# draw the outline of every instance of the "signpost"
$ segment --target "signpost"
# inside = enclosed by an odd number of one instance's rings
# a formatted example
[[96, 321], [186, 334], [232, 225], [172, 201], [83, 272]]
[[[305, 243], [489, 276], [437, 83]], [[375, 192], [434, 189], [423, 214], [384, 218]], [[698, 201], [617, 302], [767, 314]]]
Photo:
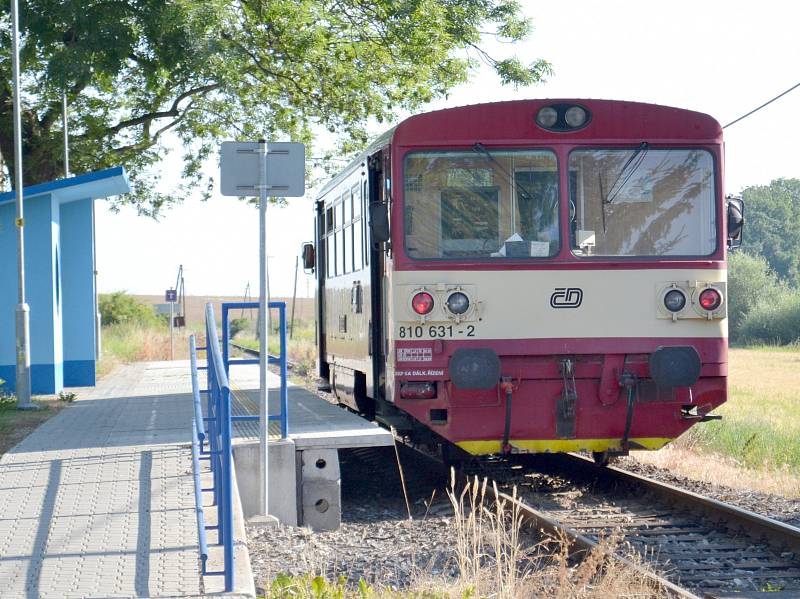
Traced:
[[165, 302], [169, 302], [169, 319], [170, 341], [170, 361], [174, 360], [174, 306], [177, 299], [177, 290], [173, 289], [167, 289], [165, 292]]
[[262, 140], [258, 142], [225, 142], [221, 143], [220, 164], [221, 169], [220, 184], [222, 196], [259, 196], [260, 263], [259, 328], [260, 350], [259, 355], [260, 379], [259, 424], [260, 450], [260, 503], [262, 516], [269, 515], [268, 489], [268, 422], [269, 418], [267, 376], [268, 350], [268, 304], [266, 250], [266, 209], [269, 196], [290, 197], [302, 197], [305, 192], [305, 148], [303, 144], [290, 142], [269, 142]]

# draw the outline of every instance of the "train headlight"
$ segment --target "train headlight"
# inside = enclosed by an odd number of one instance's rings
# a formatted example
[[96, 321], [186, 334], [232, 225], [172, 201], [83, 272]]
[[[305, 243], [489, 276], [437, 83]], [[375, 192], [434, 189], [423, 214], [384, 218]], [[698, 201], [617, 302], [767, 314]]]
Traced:
[[415, 312], [420, 315], [426, 315], [430, 313], [434, 306], [434, 301], [432, 295], [426, 292], [422, 291], [414, 295], [411, 302], [412, 307]]
[[680, 289], [673, 289], [664, 294], [664, 306], [671, 312], [676, 313], [681, 311], [686, 306], [686, 296]]
[[551, 128], [555, 126], [558, 119], [558, 113], [555, 108], [549, 106], [545, 106], [538, 111], [536, 118], [536, 122], [541, 126], [547, 128]]
[[714, 311], [722, 304], [722, 296], [715, 288], [707, 288], [700, 293], [698, 301], [702, 308], [709, 311]]
[[466, 313], [470, 306], [470, 301], [466, 294], [459, 292], [453, 292], [448, 298], [446, 304], [449, 311], [454, 314], [459, 315]]
[[587, 113], [581, 106], [573, 106], [566, 110], [564, 117], [567, 124], [571, 127], [580, 127], [584, 125], [587, 119]]

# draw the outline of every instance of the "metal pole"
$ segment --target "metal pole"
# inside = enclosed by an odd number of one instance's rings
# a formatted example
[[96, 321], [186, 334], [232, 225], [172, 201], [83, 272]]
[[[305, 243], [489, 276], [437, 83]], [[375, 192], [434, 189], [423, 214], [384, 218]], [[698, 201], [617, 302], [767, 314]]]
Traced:
[[69, 158], [69, 150], [68, 127], [67, 96], [65, 91], [62, 95], [62, 121], [63, 137], [64, 159], [64, 164], [65, 178], [70, 177]]
[[[269, 259], [271, 256], [267, 255], [265, 256], [266, 270], [266, 286], [267, 302], [269, 302], [271, 298], [270, 286], [269, 267]], [[269, 332], [273, 332], [271, 311], [267, 309], [267, 329]], [[266, 252], [266, 248], [264, 251]]]
[[174, 360], [174, 302], [170, 300], [170, 320], [169, 324], [170, 338], [170, 361]]
[[293, 337], [293, 333], [295, 314], [295, 307], [297, 291], [297, 284], [299, 261], [299, 257], [296, 256], [295, 272], [294, 277], [294, 284], [292, 302], [291, 314], [291, 318], [289, 332], [289, 338], [292, 339]]
[[17, 0], [11, 0], [12, 40], [12, 81], [13, 103], [14, 158], [16, 205], [17, 250], [18, 288], [18, 304], [16, 308], [16, 377], [15, 385], [18, 409], [35, 409], [39, 408], [31, 400], [30, 354], [29, 319], [29, 307], [26, 302], [25, 289], [24, 228], [23, 188], [21, 109], [21, 93], [19, 79], [19, 47], [18, 4]]
[[259, 143], [260, 169], [259, 204], [259, 227], [260, 233], [259, 248], [260, 258], [259, 337], [260, 341], [259, 362], [259, 380], [260, 384], [259, 407], [260, 473], [260, 498], [261, 514], [265, 516], [269, 515], [268, 462], [268, 421], [269, 417], [267, 379], [268, 349], [268, 328], [267, 324], [268, 312], [268, 271], [266, 251], [266, 212], [268, 199], [267, 194], [267, 160], [268, 146], [266, 140], [261, 139]]

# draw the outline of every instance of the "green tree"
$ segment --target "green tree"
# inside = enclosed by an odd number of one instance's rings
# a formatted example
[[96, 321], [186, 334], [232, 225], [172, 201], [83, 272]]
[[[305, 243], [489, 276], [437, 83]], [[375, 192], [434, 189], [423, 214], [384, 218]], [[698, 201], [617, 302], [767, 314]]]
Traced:
[[[209, 193], [213, 183], [201, 167], [205, 159], [216, 152], [219, 139], [291, 138], [309, 143], [314, 126], [323, 127], [361, 144], [368, 120], [386, 121], [399, 109], [415, 109], [466, 80], [480, 60], [491, 63], [503, 84], [527, 85], [538, 81], [551, 71], [544, 59], [525, 65], [518, 58], [494, 59], [479, 46], [486, 32], [506, 41], [521, 41], [532, 29], [515, 0], [191, 0], [21, 0], [23, 88], [24, 183], [28, 185], [63, 175], [60, 117], [62, 93], [66, 92], [70, 109], [71, 169], [77, 173], [118, 164], [128, 166], [134, 192], [125, 199], [148, 213], [179, 197], [155, 192], [157, 182], [153, 167], [164, 157], [163, 134], [171, 130], [183, 144], [183, 181]], [[0, 156], [13, 169], [12, 133], [11, 64], [8, 52], [0, 55]], [[0, 48], [10, 48], [9, 2], [0, 3]]]
[[744, 191], [746, 224], [744, 231], [744, 246], [749, 254], [761, 254], [775, 273], [795, 286], [800, 284], [800, 200], [800, 179], [776, 179], [768, 185], [750, 187]]

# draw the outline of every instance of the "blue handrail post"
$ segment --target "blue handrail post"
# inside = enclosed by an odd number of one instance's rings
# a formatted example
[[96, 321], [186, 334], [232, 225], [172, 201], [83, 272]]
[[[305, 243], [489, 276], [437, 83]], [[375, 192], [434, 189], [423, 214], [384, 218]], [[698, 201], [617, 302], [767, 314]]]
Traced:
[[198, 441], [200, 453], [203, 453], [206, 434], [203, 418], [201, 404], [197, 365], [197, 348], [195, 335], [193, 334], [189, 338], [190, 352], [191, 379], [195, 420], [195, 425], [193, 433], [195, 433]]
[[222, 326], [222, 355], [225, 372], [227, 377], [230, 377], [229, 366], [229, 347], [230, 343], [229, 318], [229, 310], [227, 305], [223, 303], [221, 308]]
[[278, 303], [280, 322], [280, 351], [279, 360], [281, 383], [280, 391], [281, 413], [281, 437], [285, 440], [288, 436], [288, 396], [287, 373], [287, 345], [286, 306], [285, 301]]
[[222, 452], [221, 456], [223, 464], [223, 507], [219, 522], [221, 537], [225, 538], [224, 549], [225, 577], [225, 586], [227, 592], [232, 591], [234, 582], [233, 553], [234, 548], [233, 529], [233, 497], [232, 484], [233, 476], [232, 433], [230, 394], [230, 388], [223, 387], [221, 391], [222, 409]]
[[[230, 341], [229, 314], [231, 309], [257, 307], [256, 303], [227, 303], [222, 305], [222, 349], [217, 331], [213, 306], [209, 303], [206, 307], [206, 360], [207, 425], [203, 432], [203, 418], [198, 380], [197, 345], [195, 336], [190, 337], [190, 346], [194, 408], [194, 419], [192, 438], [193, 464], [195, 472], [195, 496], [198, 512], [198, 523], [204, 575], [206, 549], [204, 517], [202, 510], [202, 494], [199, 461], [203, 440], [208, 442], [209, 462], [212, 470], [214, 504], [217, 509], [217, 544], [223, 546], [225, 591], [232, 592], [234, 583], [234, 540], [233, 480], [234, 472], [233, 449], [233, 421], [259, 419], [257, 415], [232, 415], [232, 393], [228, 375], [230, 364], [249, 364], [255, 361], [229, 358]], [[281, 438], [288, 438], [288, 388], [287, 379], [288, 361], [286, 307], [285, 302], [270, 302], [269, 308], [278, 308], [280, 317], [280, 352], [278, 356], [267, 356], [268, 362], [279, 366], [281, 378], [280, 399], [280, 414], [268, 416], [269, 420], [281, 420]], [[260, 349], [268, 352], [265, 343]]]

